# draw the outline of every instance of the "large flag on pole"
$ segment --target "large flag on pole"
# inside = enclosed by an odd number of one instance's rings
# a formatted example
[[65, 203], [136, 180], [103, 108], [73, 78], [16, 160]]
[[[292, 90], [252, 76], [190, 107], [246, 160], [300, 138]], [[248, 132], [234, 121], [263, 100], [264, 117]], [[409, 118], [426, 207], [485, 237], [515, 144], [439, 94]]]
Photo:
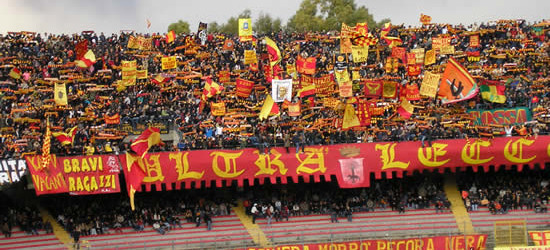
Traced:
[[143, 158], [150, 148], [163, 142], [161, 141], [160, 136], [160, 128], [150, 127], [148, 129], [143, 132], [142, 133], [131, 145], [131, 149], [136, 153], [142, 158]]
[[78, 126], [75, 126], [66, 132], [52, 132], [52, 134], [63, 146], [68, 145], [72, 145], [77, 131]]
[[457, 61], [452, 58], [449, 58], [446, 68], [441, 79], [441, 82], [439, 87], [438, 96], [441, 100], [443, 104], [452, 103], [461, 101], [469, 99], [475, 96], [478, 91], [478, 87], [476, 83], [472, 77], [465, 68], [462, 67]]
[[75, 61], [76, 65], [81, 68], [87, 68], [95, 64], [96, 60], [95, 54], [94, 54], [92, 50], [88, 50], [83, 57]]
[[267, 37], [265, 37], [265, 39], [267, 51], [269, 55], [270, 64], [272, 67], [281, 61], [281, 53], [277, 45], [274, 41]]

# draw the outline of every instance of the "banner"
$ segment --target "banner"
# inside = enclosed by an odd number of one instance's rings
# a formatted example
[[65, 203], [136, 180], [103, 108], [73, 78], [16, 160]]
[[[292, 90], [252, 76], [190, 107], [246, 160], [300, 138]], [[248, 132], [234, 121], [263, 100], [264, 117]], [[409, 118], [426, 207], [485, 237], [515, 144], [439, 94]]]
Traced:
[[316, 243], [275, 246], [271, 248], [256, 248], [250, 247], [246, 250], [266, 250], [270, 249], [293, 250], [410, 250], [468, 250], [472, 249], [481, 250], [486, 249], [487, 235], [476, 234], [474, 235], [438, 236], [420, 238], [392, 239], [367, 240], [355, 241], [336, 242]]
[[445, 45], [447, 46], [443, 46], [440, 51], [440, 54], [444, 55], [448, 55], [451, 54], [451, 55], [455, 53], [455, 47], [452, 45]]
[[423, 48], [417, 48], [415, 49], [411, 49], [410, 52], [415, 54], [415, 59], [416, 63], [414, 64], [422, 64], [424, 63], [425, 53], [425, 49]]
[[66, 87], [65, 83], [60, 83], [56, 82], [54, 86], [54, 100], [57, 106], [58, 105], [68, 105], [68, 100], [66, 91]]
[[14, 159], [2, 159], [0, 162], [0, 185], [18, 182], [22, 178], [26, 171], [27, 167], [25, 160], [21, 159], [16, 160]]
[[424, 64], [427, 66], [435, 63], [436, 61], [435, 54], [435, 50], [433, 49], [431, 50], [426, 51], [424, 60]]
[[336, 81], [338, 82], [340, 97], [349, 97], [353, 96], [352, 83], [350, 79], [349, 74], [347, 70], [335, 70], [334, 73]]
[[476, 48], [480, 46], [479, 35], [472, 35], [468, 38], [470, 38], [469, 43], [469, 47]]
[[162, 57], [161, 62], [161, 64], [162, 70], [175, 69], [177, 66], [177, 60], [175, 56], [170, 56], [168, 57]]
[[425, 71], [423, 80], [421, 84], [420, 91], [420, 95], [426, 96], [428, 97], [435, 98], [438, 89], [440, 77], [440, 74], [434, 74], [428, 71]]
[[504, 108], [488, 110], [476, 110], [478, 109], [467, 110], [467, 113], [473, 118], [474, 125], [519, 125], [532, 120], [532, 115], [530, 109], [526, 107], [519, 107], [515, 108]]
[[379, 98], [382, 94], [382, 89], [383, 91], [382, 85], [382, 81], [380, 80], [375, 80], [373, 81], [369, 80], [364, 82], [364, 91], [365, 97], [370, 98]]
[[432, 20], [431, 16], [427, 15], [421, 14], [420, 18], [420, 22], [424, 25], [428, 25], [430, 24]]
[[548, 246], [550, 249], [550, 231], [528, 231], [529, 234], [533, 242], [536, 246]]
[[393, 47], [392, 50], [391, 57], [393, 57], [399, 59], [404, 63], [406, 63], [406, 49], [402, 47]]
[[398, 83], [393, 81], [383, 81], [382, 89], [383, 87], [382, 93], [382, 97], [384, 98], [388, 98], [392, 99], [396, 97], [398, 89]]
[[368, 46], [351, 46], [352, 55], [353, 59], [353, 62], [356, 63], [366, 62], [368, 58]]
[[272, 82], [272, 92], [271, 94], [274, 101], [275, 102], [282, 102], [285, 100], [292, 101], [292, 79], [288, 79], [282, 80], [273, 79]]
[[307, 86], [314, 85], [315, 87], [315, 91], [316, 95], [321, 96], [327, 96], [332, 94], [335, 88], [334, 79], [334, 75], [332, 74], [328, 74], [320, 77], [314, 77], [306, 75], [301, 75], [300, 81], [302, 86]]
[[239, 40], [242, 42], [247, 41], [251, 41], [252, 39], [253, 32], [252, 29], [252, 22], [250, 18], [241, 18], [238, 20], [239, 36]]
[[302, 58], [304, 57], [298, 56], [296, 63], [296, 67], [298, 72], [302, 74], [306, 74], [311, 75], [315, 74], [316, 66], [316, 58], [314, 57]]
[[478, 87], [475, 81], [465, 68], [460, 65], [457, 61], [450, 57], [449, 59], [444, 72], [441, 78], [441, 82], [439, 86], [438, 96], [441, 100], [442, 104], [452, 103], [461, 101], [469, 99], [475, 96], [478, 91]]
[[236, 78], [236, 94], [238, 97], [247, 98], [248, 98], [252, 91], [253, 85], [254, 87], [254, 82], [252, 81], [242, 79], [238, 78], [237, 80]]
[[352, 53], [352, 43], [350, 39], [351, 38], [341, 38], [340, 41], [340, 53], [343, 54], [347, 54]]
[[116, 113], [118, 114], [111, 115], [113, 116], [108, 116], [106, 113], [104, 116], [104, 120], [105, 124], [120, 124], [120, 114]]
[[296, 117], [301, 115], [301, 111], [300, 102], [296, 103], [290, 103], [288, 106], [288, 115], [291, 117]]
[[244, 53], [244, 63], [245, 65], [254, 64], [258, 62], [255, 50], [245, 50]]
[[148, 77], [148, 70], [146, 69], [142, 69], [144, 70], [136, 70], [136, 79], [142, 80], [143, 79], [147, 79]]
[[121, 63], [121, 68], [122, 80], [125, 86], [130, 86], [135, 84], [136, 83], [137, 73], [137, 64], [136, 60], [128, 61], [124, 61], [124, 59]]
[[111, 155], [78, 156], [72, 157], [53, 157], [46, 171], [40, 171], [41, 157], [37, 155], [25, 157], [30, 171], [35, 189], [37, 195], [69, 192], [72, 195], [79, 195], [120, 192], [119, 178], [118, 180], [120, 166], [117, 160], [117, 156]]
[[142, 36], [134, 37], [136, 36], [130, 36], [127, 45], [127, 47], [132, 49], [143, 50], [152, 50], [152, 38], [146, 38]]
[[[201, 188], [202, 182], [209, 188], [214, 181], [218, 187], [236, 180], [239, 186], [243, 186], [243, 181], [248, 180], [250, 184], [259, 178], [261, 185], [267, 177], [274, 184], [279, 177], [284, 185], [289, 177], [297, 181], [299, 176], [306, 177], [313, 176], [316, 181], [320, 181], [320, 176], [330, 179], [331, 175], [335, 175], [340, 186], [345, 188], [347, 176], [342, 173], [340, 159], [353, 159], [360, 155], [370, 156], [363, 159], [364, 173], [364, 182], [354, 183], [354, 187], [367, 187], [371, 184], [369, 177], [372, 172], [376, 178], [381, 178], [383, 172], [397, 172], [401, 174], [405, 171], [409, 172], [429, 170], [442, 172], [448, 169], [454, 172], [458, 167], [473, 166], [474, 172], [481, 168], [487, 172], [492, 165], [497, 168], [502, 165], [517, 165], [520, 171], [526, 165], [542, 164], [550, 160], [547, 149], [550, 144], [550, 136], [540, 136], [536, 137], [500, 137], [488, 141], [477, 139], [434, 140], [431, 147], [421, 147], [421, 141], [343, 144], [326, 146], [306, 146], [304, 154], [287, 154], [283, 147], [270, 148], [269, 154], [264, 154], [253, 148], [234, 150], [202, 150], [183, 152], [169, 152], [149, 153], [144, 158], [139, 160], [140, 167], [146, 171], [144, 182], [148, 192], [153, 184], [159, 190], [162, 183], [171, 187], [174, 182], [178, 190], [183, 182], [186, 188]], [[125, 155], [118, 156], [125, 172], [127, 168]]]
[[230, 72], [227, 70], [223, 70], [218, 72], [218, 81], [221, 83], [226, 83], [230, 81], [231, 80], [230, 76]]
[[223, 102], [213, 103], [215, 102], [211, 103], [211, 112], [213, 116], [224, 116], [226, 112], [225, 106], [225, 102], [221, 101]]

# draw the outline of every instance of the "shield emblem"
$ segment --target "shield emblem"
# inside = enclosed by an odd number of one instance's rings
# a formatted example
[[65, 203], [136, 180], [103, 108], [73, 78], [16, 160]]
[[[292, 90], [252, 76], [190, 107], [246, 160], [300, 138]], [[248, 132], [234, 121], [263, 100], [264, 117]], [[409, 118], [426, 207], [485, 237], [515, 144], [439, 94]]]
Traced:
[[361, 185], [364, 181], [364, 175], [363, 158], [351, 158], [349, 159], [339, 159], [341, 167], [342, 180], [348, 185]]

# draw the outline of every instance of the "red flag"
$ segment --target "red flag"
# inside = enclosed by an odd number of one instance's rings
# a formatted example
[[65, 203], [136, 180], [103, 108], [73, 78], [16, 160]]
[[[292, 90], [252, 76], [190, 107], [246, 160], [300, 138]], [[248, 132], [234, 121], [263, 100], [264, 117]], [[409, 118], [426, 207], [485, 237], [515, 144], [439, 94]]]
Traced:
[[367, 36], [368, 34], [368, 23], [356, 23], [355, 27], [355, 31], [356, 31], [362, 36]]
[[131, 210], [135, 210], [134, 199], [135, 192], [141, 190], [141, 185], [143, 180], [146, 175], [144, 171], [140, 166], [140, 162], [142, 159], [138, 156], [134, 156], [127, 152], [126, 155], [126, 166], [122, 169], [124, 169], [125, 178], [126, 182], [128, 195], [130, 199]]
[[238, 78], [237, 80], [236, 78], [236, 95], [239, 96], [237, 97], [248, 98], [251, 92], [255, 82], [251, 81]]
[[378, 80], [373, 80], [375, 81], [367, 81], [364, 83], [364, 87], [365, 97], [372, 98], [379, 98], [382, 94], [382, 89], [383, 91], [382, 85], [382, 81]]
[[83, 58], [86, 53], [88, 50], [88, 40], [82, 40], [82, 41], [78, 43], [75, 47], [75, 50], [76, 58]]
[[316, 58], [314, 57], [302, 58], [304, 57], [298, 56], [296, 63], [297, 70], [299, 73], [312, 75], [315, 74], [316, 66]]
[[141, 157], [143, 158], [150, 148], [153, 146], [161, 144], [162, 142], [160, 138], [160, 128], [150, 127], [148, 129], [143, 132], [142, 133], [131, 145], [131, 149], [135, 152]]
[[74, 140], [74, 138], [77, 132], [77, 126], [76, 126], [72, 128], [65, 133], [63, 132], [53, 132], [52, 135], [63, 145], [72, 145]]

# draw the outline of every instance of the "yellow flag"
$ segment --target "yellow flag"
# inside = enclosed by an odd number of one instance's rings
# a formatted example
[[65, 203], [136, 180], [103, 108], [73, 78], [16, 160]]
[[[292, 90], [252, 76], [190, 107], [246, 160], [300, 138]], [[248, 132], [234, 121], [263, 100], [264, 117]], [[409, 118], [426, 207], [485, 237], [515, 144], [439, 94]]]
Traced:
[[359, 120], [355, 112], [355, 110], [352, 104], [346, 104], [344, 115], [343, 119], [342, 128], [345, 129], [357, 126], [361, 125], [360, 124]]
[[424, 71], [424, 76], [419, 92], [420, 95], [427, 96], [433, 98], [436, 96], [439, 84], [440, 76], [440, 74], [434, 74], [428, 71]]
[[256, 52], [255, 50], [245, 50], [244, 53], [244, 63], [245, 65], [254, 64], [258, 62]]
[[161, 58], [161, 64], [162, 70], [173, 69], [175, 69], [177, 66], [177, 61], [176, 56], [168, 56], [170, 57], [165, 57]]
[[262, 120], [267, 118], [271, 112], [274, 105], [275, 105], [274, 101], [271, 96], [272, 95], [267, 95], [266, 99], [265, 99], [264, 103], [260, 112], [259, 119]]
[[426, 51], [424, 59], [424, 63], [425, 65], [429, 65], [434, 64], [436, 60], [435, 57], [435, 50], [434, 49]]
[[68, 101], [67, 96], [65, 83], [55, 83], [54, 90], [54, 98], [56, 105], [68, 105]]
[[354, 63], [366, 62], [368, 57], [368, 46], [351, 46], [352, 54]]
[[240, 19], [239, 20], [239, 38], [241, 42], [244, 41], [251, 41], [252, 39], [253, 32], [252, 29], [252, 23], [250, 18], [242, 18]]

